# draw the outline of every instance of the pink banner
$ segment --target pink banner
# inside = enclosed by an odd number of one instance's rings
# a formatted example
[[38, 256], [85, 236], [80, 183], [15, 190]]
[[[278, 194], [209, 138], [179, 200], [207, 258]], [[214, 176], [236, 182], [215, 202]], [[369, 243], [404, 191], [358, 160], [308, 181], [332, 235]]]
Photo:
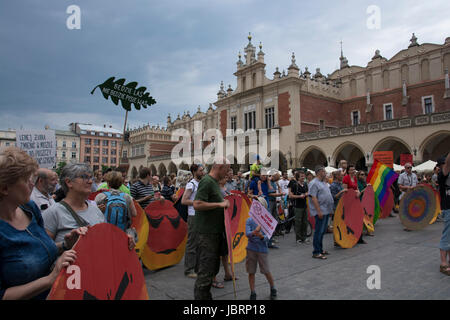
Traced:
[[253, 201], [250, 209], [249, 214], [257, 224], [261, 226], [261, 228], [266, 235], [270, 238], [271, 238], [272, 234], [274, 231], [277, 225], [277, 221], [275, 219], [265, 208], [259, 201]]

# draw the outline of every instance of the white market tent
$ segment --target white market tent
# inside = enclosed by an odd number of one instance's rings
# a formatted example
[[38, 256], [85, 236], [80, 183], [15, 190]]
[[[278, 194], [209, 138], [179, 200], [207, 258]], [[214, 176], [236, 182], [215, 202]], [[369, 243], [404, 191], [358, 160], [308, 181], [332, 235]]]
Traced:
[[401, 171], [405, 169], [405, 167], [400, 165], [398, 165], [394, 163], [393, 166], [394, 171]]
[[437, 164], [437, 162], [430, 160], [427, 161], [417, 166], [412, 168], [413, 171], [419, 172], [432, 171], [435, 167]]
[[339, 170], [338, 169], [330, 166], [327, 166], [326, 168], [325, 166], [325, 170], [327, 174], [332, 173], [335, 171]]

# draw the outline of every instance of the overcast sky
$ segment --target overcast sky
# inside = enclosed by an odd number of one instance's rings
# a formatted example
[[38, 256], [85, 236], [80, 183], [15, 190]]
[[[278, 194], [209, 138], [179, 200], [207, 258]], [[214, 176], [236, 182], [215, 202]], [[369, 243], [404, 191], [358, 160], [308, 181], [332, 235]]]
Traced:
[[[248, 32], [252, 32], [252, 42], [256, 47], [261, 40], [265, 54], [266, 74], [270, 79], [277, 66], [282, 70], [289, 66], [291, 54], [295, 52], [297, 65], [303, 70], [306, 65], [312, 73], [319, 67], [323, 74], [331, 74], [339, 65], [340, 41], [343, 40], [344, 54], [352, 65], [366, 66], [378, 48], [387, 59], [408, 46], [412, 33], [416, 34], [419, 43], [444, 43], [445, 38], [450, 36], [450, 0], [418, 1], [385, 1], [371, 0], [334, 1], [190, 0], [129, 0], [125, 1], [99, 0], [5, 0], [0, 2], [0, 68], [1, 72], [0, 111], [0, 129], [41, 129], [47, 124], [54, 129], [66, 129], [70, 122], [81, 122], [99, 125], [110, 124], [122, 131], [125, 111], [104, 98], [98, 89], [94, 95], [89, 94], [93, 88], [112, 76], [138, 82], [139, 86], [146, 86], [158, 103], [140, 111], [133, 110], [129, 115], [130, 128], [149, 123], [166, 125], [168, 112], [174, 118], [185, 111], [196, 112], [199, 105], [204, 112], [216, 100], [221, 80], [236, 89], [235, 73], [238, 52], [246, 46]], [[71, 4], [81, 8], [81, 30], [68, 30], [66, 22], [70, 15], [65, 12]], [[376, 29], [366, 26], [374, 12], [366, 12], [372, 4], [380, 9], [380, 28]]]

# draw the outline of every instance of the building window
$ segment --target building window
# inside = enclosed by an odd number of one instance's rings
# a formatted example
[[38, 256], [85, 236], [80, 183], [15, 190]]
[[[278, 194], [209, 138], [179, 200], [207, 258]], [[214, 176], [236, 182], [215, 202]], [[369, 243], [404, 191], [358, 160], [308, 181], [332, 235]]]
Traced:
[[83, 134], [87, 134], [87, 131], [83, 130], [81, 130], [80, 133]]
[[111, 149], [111, 155], [116, 155], [116, 149]]
[[117, 146], [117, 142], [115, 141], [111, 141], [111, 147], [116, 147]]
[[360, 122], [359, 111], [352, 111], [351, 118], [352, 116], [352, 126], [356, 126], [359, 125]]
[[126, 159], [127, 157], [127, 153], [128, 155], [127, 150], [123, 150], [123, 158]]
[[100, 140], [98, 139], [94, 139], [93, 143], [94, 141], [94, 146], [99, 146], [100, 144]]
[[275, 124], [275, 120], [274, 107], [270, 107], [265, 109], [265, 127], [268, 129], [273, 128]]
[[109, 141], [107, 140], [103, 140], [102, 143], [102, 145], [107, 147], [109, 145]]
[[85, 156], [84, 162], [86, 163], [90, 163], [91, 161], [91, 157], [89, 156]]
[[99, 157], [94, 157], [93, 160], [94, 158], [94, 163], [99, 163]]
[[116, 158], [111, 158], [111, 164], [116, 164]]
[[102, 157], [102, 162], [103, 164], [107, 164], [108, 162], [108, 158], [106, 157]]
[[430, 114], [434, 112], [434, 105], [433, 96], [424, 96], [426, 97], [422, 97], [422, 105], [424, 114]]
[[94, 136], [95, 136], [95, 132], [91, 131], [90, 134]]
[[66, 153], [64, 150], [62, 153], [62, 158], [65, 159], [66, 157]]
[[91, 152], [91, 148], [90, 147], [86, 147], [85, 149], [85, 153], [88, 154], [92, 153]]
[[105, 136], [105, 135], [102, 131], [101, 133], [100, 131], [99, 136]]
[[63, 141], [62, 146], [64, 149], [66, 146], [66, 141]]
[[324, 130], [325, 128], [325, 121], [323, 120], [319, 120], [319, 130]]
[[102, 149], [102, 154], [104, 155], [108, 155], [109, 151], [108, 153], [108, 149]]
[[86, 145], [90, 145], [91, 143], [91, 139], [89, 138], [85, 138], [85, 143]]
[[390, 102], [389, 104], [385, 104], [383, 105], [384, 109], [384, 120], [392, 120], [394, 117], [393, 110], [393, 106]]
[[72, 157], [70, 158], [75, 159], [76, 159], [76, 152], [72, 152]]
[[252, 111], [244, 114], [245, 131], [253, 129], [256, 129], [256, 111]]
[[237, 126], [236, 116], [232, 116], [230, 120], [231, 120], [231, 128], [234, 132], [235, 130], [236, 132]]
[[112, 133], [108, 133], [108, 137], [113, 137]]
[[100, 148], [94, 148], [94, 154], [99, 154], [100, 152]]
[[117, 139], [118, 138], [121, 138], [121, 135], [120, 134], [116, 134]]

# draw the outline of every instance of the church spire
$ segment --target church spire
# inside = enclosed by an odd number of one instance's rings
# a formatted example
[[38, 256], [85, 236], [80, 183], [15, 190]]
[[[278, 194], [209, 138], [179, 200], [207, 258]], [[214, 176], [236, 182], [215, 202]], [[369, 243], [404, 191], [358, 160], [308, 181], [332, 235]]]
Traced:
[[343, 52], [342, 39], [340, 42], [341, 46], [341, 50], [340, 63], [340, 69], [346, 68], [349, 67], [347, 58], [345, 56], [344, 58]]

